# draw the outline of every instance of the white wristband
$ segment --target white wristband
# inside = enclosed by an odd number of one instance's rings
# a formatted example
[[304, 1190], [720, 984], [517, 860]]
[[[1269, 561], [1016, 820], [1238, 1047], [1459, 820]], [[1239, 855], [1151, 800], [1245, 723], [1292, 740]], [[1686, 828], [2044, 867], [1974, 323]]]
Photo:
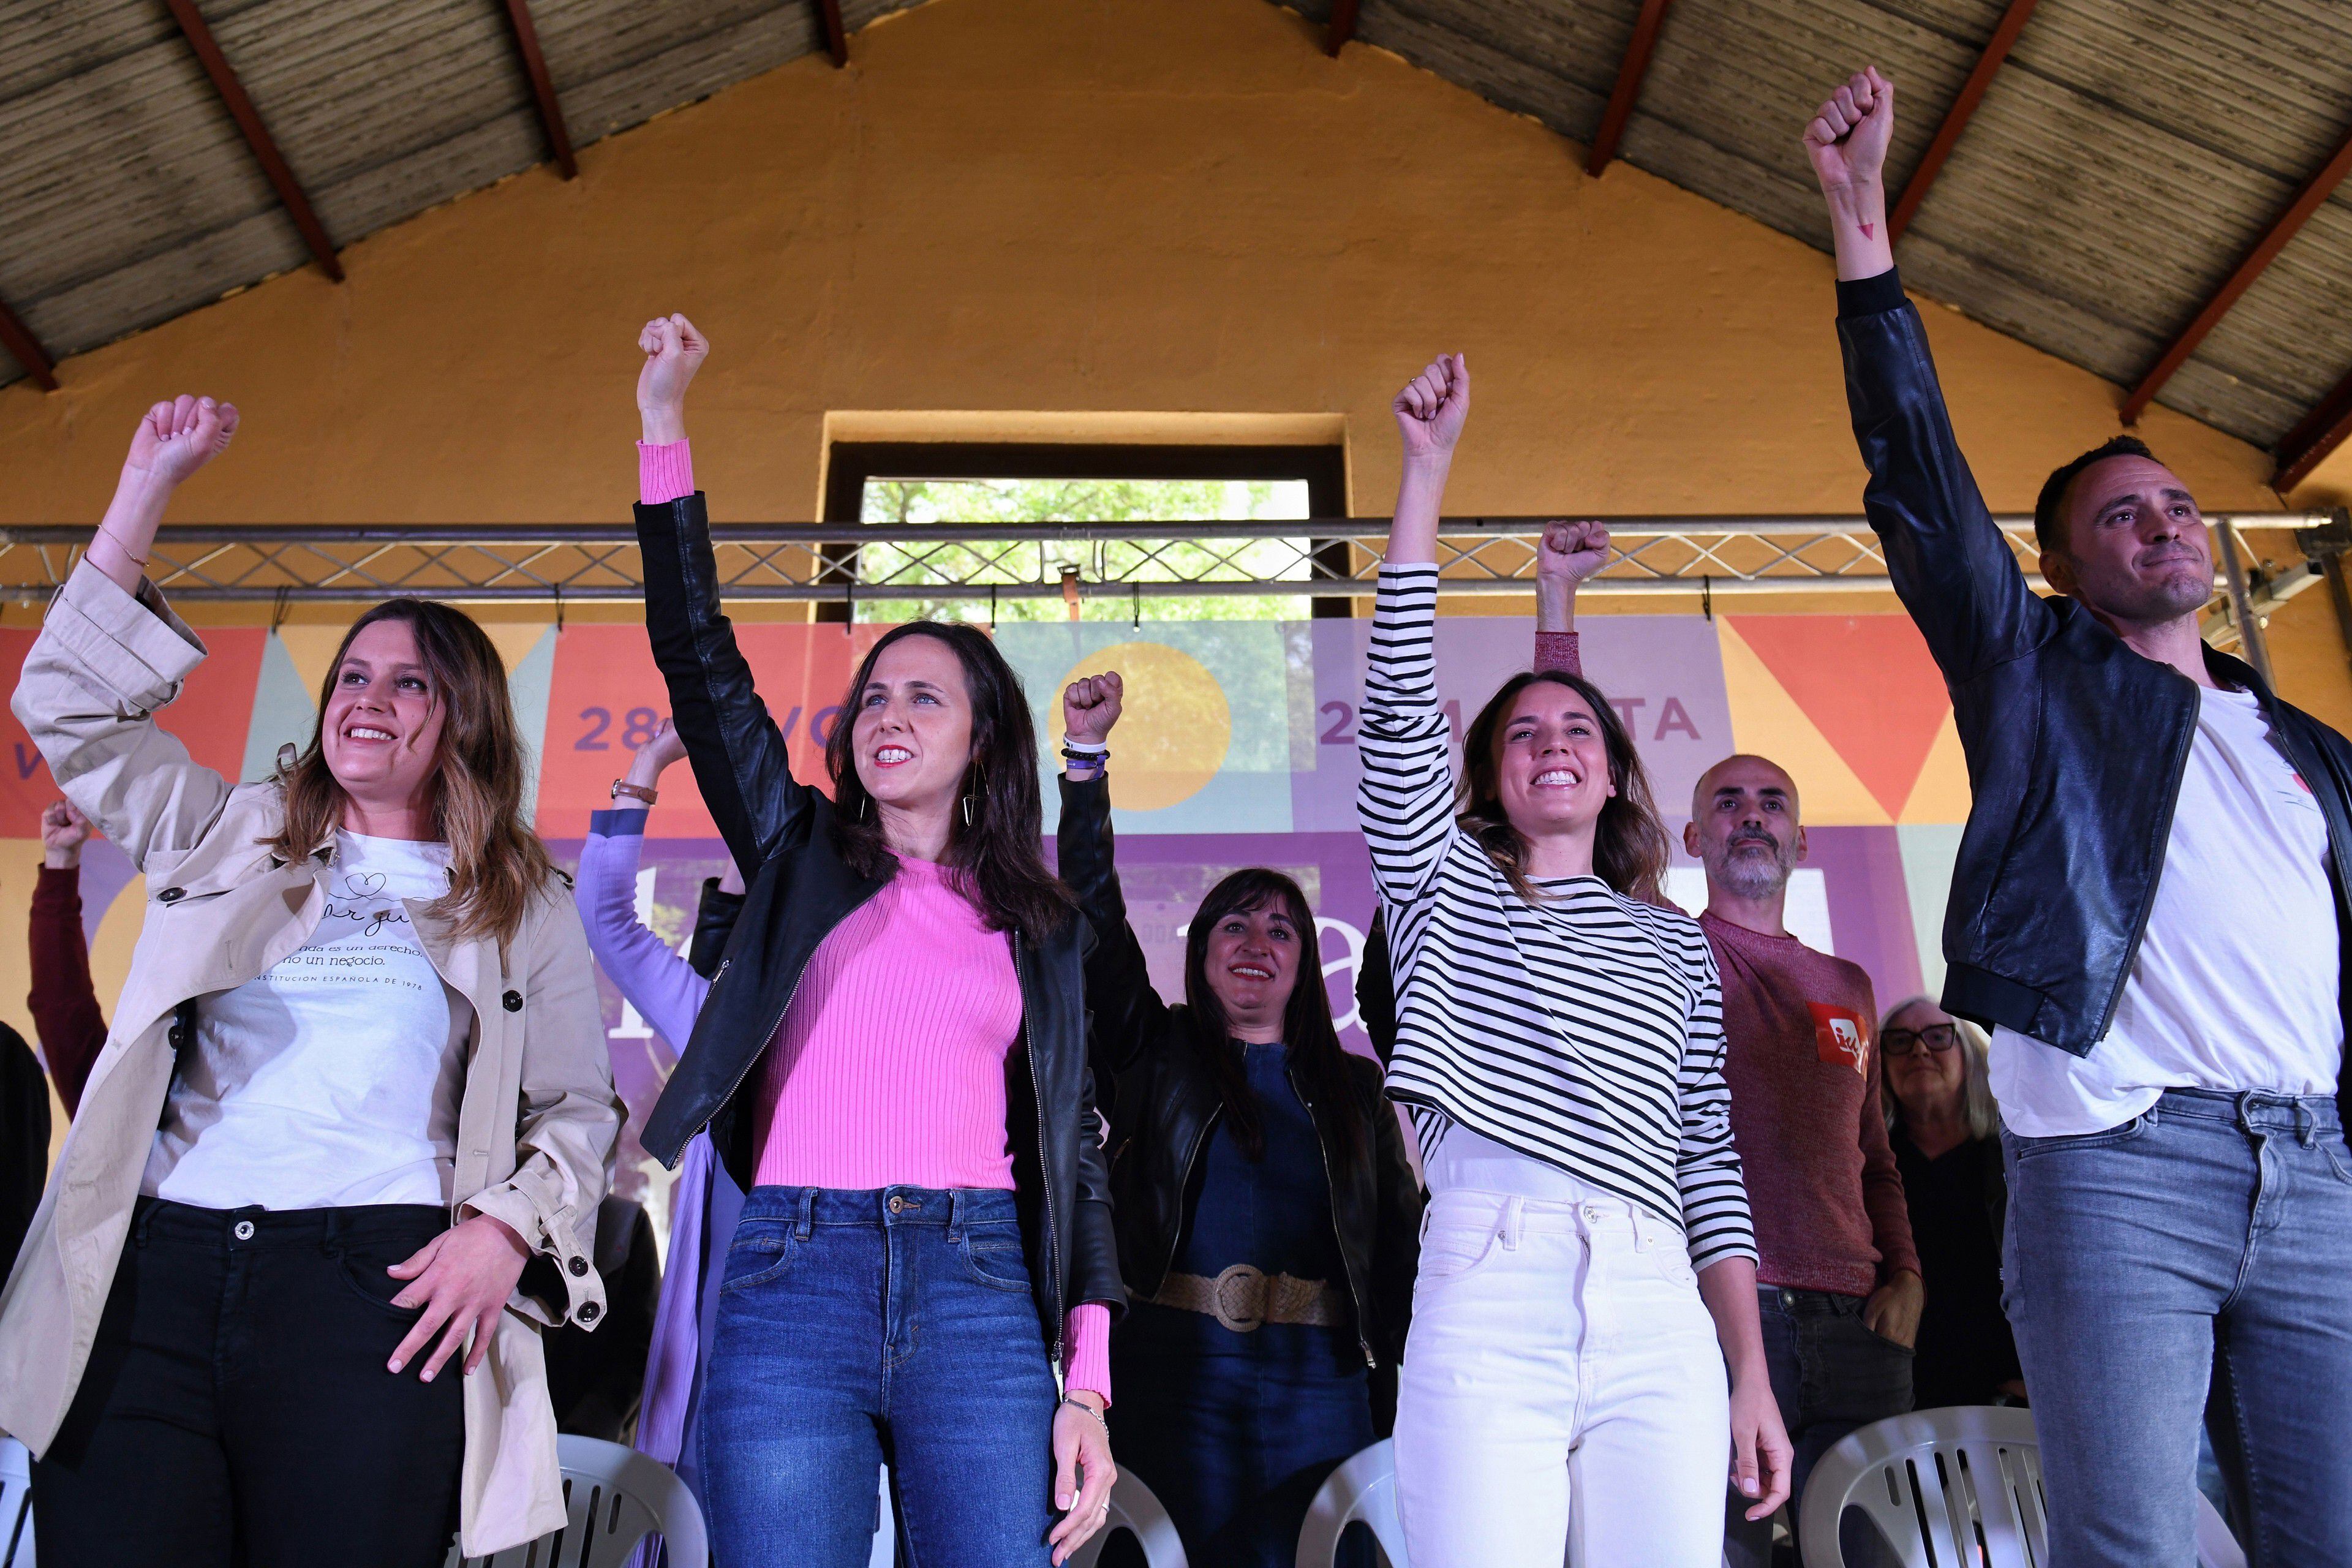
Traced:
[[1095, 755], [1107, 755], [1109, 749], [1105, 742], [1080, 742], [1070, 737], [1066, 733], [1063, 740], [1064, 751], [1081, 752]]

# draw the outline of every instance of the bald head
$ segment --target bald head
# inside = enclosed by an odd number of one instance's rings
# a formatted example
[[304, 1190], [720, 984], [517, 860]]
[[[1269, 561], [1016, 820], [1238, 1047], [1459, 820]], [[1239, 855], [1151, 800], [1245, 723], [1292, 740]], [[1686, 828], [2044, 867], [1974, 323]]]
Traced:
[[1787, 816], [1792, 823], [1798, 820], [1798, 790], [1791, 775], [1772, 761], [1758, 755], [1735, 753], [1712, 765], [1702, 774], [1694, 790], [1692, 816], [1695, 820], [1707, 814], [1709, 803], [1719, 792], [1746, 793], [1776, 792], [1785, 801]]
[[1776, 900], [1784, 890], [1791, 872], [1806, 853], [1805, 837], [1800, 822], [1797, 786], [1788, 772], [1765, 757], [1737, 753], [1716, 763], [1702, 775], [1694, 791], [1691, 820], [1685, 831], [1685, 848], [1706, 865], [1712, 902], [1718, 890], [1749, 900]]

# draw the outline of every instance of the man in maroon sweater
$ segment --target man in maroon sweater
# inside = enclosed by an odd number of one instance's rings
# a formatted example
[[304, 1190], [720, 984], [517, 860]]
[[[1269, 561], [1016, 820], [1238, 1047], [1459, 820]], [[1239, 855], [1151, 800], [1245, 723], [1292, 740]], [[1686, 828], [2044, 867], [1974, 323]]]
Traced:
[[[1911, 1352], [1925, 1296], [1903, 1189], [1881, 1110], [1875, 1004], [1868, 975], [1856, 965], [1807, 947], [1783, 923], [1788, 880], [1807, 852], [1796, 785], [1785, 770], [1760, 757], [1733, 755], [1716, 764], [1697, 783], [1684, 846], [1706, 867], [1709, 904], [1700, 921], [1721, 973], [1732, 1135], [1742, 1163], [1759, 1252], [1759, 1305], [1773, 1388], [1795, 1450], [1791, 1510], [1820, 1455], [1857, 1426], [1911, 1409]], [[1601, 524], [1550, 524], [1537, 552], [1538, 627], [1535, 668], [1581, 670], [1572, 613], [1577, 586], [1607, 562], [1609, 536]], [[1770, 1526], [1748, 1524], [1741, 1499], [1727, 1507], [1727, 1563], [1762, 1568], [1770, 1562]]]

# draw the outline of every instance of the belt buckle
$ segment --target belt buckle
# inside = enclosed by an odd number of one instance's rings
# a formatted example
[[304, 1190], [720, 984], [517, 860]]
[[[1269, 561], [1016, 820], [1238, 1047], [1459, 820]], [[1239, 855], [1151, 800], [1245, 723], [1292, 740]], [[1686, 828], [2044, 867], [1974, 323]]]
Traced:
[[1223, 1270], [1212, 1283], [1212, 1313], [1222, 1325], [1235, 1332], [1253, 1332], [1264, 1324], [1266, 1306], [1265, 1275], [1255, 1267], [1244, 1263], [1233, 1265]]

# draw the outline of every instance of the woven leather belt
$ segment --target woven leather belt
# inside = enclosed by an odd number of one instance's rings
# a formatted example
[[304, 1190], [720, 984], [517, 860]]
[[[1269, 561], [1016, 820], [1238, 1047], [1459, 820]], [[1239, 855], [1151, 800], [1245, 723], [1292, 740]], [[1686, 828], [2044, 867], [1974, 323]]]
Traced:
[[1345, 1305], [1338, 1289], [1325, 1281], [1302, 1279], [1284, 1274], [1268, 1276], [1254, 1267], [1237, 1263], [1213, 1278], [1171, 1272], [1152, 1300], [1156, 1304], [1213, 1316], [1225, 1328], [1249, 1333], [1267, 1322], [1327, 1327], [1345, 1322]]

